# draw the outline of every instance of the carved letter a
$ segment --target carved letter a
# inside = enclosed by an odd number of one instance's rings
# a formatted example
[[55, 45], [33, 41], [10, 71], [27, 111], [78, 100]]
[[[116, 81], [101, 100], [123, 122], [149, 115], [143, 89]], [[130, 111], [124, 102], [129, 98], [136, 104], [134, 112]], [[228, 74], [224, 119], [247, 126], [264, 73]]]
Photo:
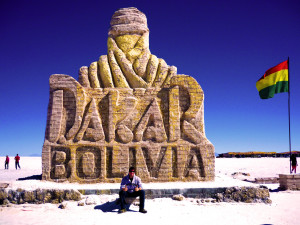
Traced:
[[156, 99], [153, 99], [153, 100], [148, 109], [140, 121], [136, 129], [135, 134], [135, 138], [137, 141], [141, 141], [142, 139], [147, 140], [151, 140], [155, 139], [158, 142], [162, 142], [166, 140], [167, 136], [165, 130], [161, 113]]
[[[92, 99], [92, 100], [85, 116], [83, 120], [83, 122], [81, 128], [78, 133], [76, 137], [77, 140], [79, 141], [85, 136], [93, 140], [94, 141], [104, 140], [104, 133], [103, 131], [101, 119], [97, 109], [96, 103], [94, 99]], [[88, 127], [91, 126], [92, 128]]]

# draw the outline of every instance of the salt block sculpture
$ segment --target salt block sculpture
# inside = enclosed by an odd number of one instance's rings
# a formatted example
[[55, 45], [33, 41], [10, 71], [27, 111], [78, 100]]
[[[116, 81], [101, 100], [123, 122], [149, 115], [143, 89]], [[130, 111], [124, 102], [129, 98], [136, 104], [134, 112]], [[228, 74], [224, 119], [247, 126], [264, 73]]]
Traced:
[[195, 79], [190, 76], [177, 74], [177, 67], [168, 65], [165, 61], [150, 53], [149, 45], [149, 32], [146, 16], [136, 8], [122, 8], [115, 12], [112, 17], [107, 41], [108, 49], [107, 55], [102, 55], [98, 61], [91, 63], [89, 67], [84, 66], [79, 69], [79, 77], [78, 81], [67, 75], [55, 74], [50, 77], [50, 96], [48, 108], [47, 124], [42, 154], [42, 180], [78, 182], [83, 183], [112, 182], [120, 182], [121, 178], [126, 175], [130, 166], [136, 167], [136, 174], [142, 178], [144, 182], [199, 181], [213, 181], [215, 174], [215, 166], [214, 147], [205, 136], [204, 123], [203, 90]]

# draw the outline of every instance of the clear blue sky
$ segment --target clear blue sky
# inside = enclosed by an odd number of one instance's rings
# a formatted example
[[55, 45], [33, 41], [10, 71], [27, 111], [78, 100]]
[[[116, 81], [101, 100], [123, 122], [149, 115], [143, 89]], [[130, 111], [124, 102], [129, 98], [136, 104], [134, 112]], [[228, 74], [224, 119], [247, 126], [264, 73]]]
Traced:
[[0, 155], [21, 155], [41, 154], [46, 124], [49, 95], [49, 77], [53, 74], [66, 74], [78, 79], [78, 69], [82, 66], [87, 66], [107, 52], [106, 40], [111, 16], [118, 8], [129, 7], [136, 7], [146, 14], [150, 31], [150, 49], [152, 53], [165, 60], [168, 64], [177, 66], [179, 74], [187, 74], [197, 79], [205, 93], [205, 128], [208, 139], [214, 144], [216, 153], [232, 151], [275, 151], [280, 152], [289, 150], [288, 137], [288, 93], [277, 94], [273, 99], [260, 100], [255, 84], [265, 71], [290, 57], [291, 91], [291, 118], [292, 150], [300, 150], [300, 0], [284, 0], [280, 1], [272, 0], [215, 1], [199, 0], [172, 1], [120, 0], [103, 1], [23, 0], [1, 0], [0, 5], [0, 73], [1, 79], [0, 102]]

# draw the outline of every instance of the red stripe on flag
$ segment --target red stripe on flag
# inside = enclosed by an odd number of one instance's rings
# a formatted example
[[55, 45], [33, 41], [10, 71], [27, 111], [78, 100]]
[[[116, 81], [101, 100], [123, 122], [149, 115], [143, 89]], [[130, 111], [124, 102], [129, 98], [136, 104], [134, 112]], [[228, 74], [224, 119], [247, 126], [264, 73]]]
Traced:
[[288, 69], [288, 62], [287, 60], [267, 70], [265, 73], [258, 81], [263, 79], [271, 74], [272, 74], [285, 69]]

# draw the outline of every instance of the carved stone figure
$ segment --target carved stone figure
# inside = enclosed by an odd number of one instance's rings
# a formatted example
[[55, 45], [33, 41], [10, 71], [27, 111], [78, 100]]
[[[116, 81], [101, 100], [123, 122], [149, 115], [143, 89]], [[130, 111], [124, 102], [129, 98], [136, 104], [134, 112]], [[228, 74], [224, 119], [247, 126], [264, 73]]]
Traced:
[[194, 78], [190, 76], [177, 74], [177, 68], [166, 64], [164, 60], [152, 55], [149, 49], [149, 33], [146, 16], [136, 8], [125, 8], [117, 10], [112, 17], [108, 34], [108, 55], [102, 55], [97, 62], [92, 62], [89, 67], [81, 67], [79, 71], [79, 82], [67, 75], [55, 74], [50, 77], [50, 98], [48, 108], [47, 124], [42, 155], [42, 176], [44, 180], [79, 182], [85, 183], [106, 182], [120, 182], [121, 178], [126, 175], [129, 167], [134, 165], [137, 174], [144, 182], [193, 181], [209, 181], [214, 180], [214, 147], [205, 136], [204, 123], [203, 90]]

